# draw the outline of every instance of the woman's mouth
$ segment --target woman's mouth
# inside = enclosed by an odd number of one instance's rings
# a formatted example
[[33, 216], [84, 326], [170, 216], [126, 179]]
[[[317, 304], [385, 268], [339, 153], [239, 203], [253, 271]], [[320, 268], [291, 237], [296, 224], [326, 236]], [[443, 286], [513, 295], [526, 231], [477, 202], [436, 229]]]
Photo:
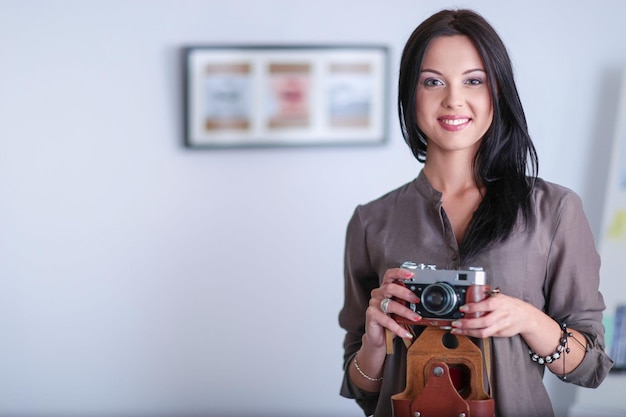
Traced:
[[450, 131], [457, 131], [462, 129], [468, 125], [471, 121], [471, 119], [466, 117], [451, 118], [449, 117], [443, 117], [438, 119], [438, 121], [443, 128]]

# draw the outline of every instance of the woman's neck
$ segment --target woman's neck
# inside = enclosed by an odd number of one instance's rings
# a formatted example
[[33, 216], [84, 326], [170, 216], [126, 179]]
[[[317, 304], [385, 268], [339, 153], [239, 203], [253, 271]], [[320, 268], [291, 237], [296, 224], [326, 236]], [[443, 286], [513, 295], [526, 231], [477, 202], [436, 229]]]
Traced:
[[470, 190], [479, 188], [475, 181], [472, 164], [467, 158], [446, 158], [445, 160], [434, 158], [427, 160], [424, 166], [424, 173], [433, 187], [444, 194], [453, 194], [464, 193]]

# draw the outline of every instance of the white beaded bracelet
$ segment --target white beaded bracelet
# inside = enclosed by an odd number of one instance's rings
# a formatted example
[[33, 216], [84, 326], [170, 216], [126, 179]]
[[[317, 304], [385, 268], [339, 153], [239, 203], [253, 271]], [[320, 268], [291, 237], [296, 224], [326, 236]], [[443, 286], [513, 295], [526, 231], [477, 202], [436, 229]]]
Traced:
[[578, 343], [580, 347], [586, 350], [587, 346], [577, 339], [572, 332], [568, 331], [566, 323], [559, 323], [562, 333], [561, 338], [555, 352], [546, 356], [541, 356], [529, 349], [529, 353], [532, 361], [536, 362], [542, 365], [550, 364], [563, 356], [563, 371], [559, 378], [564, 381], [568, 379], [565, 373], [565, 354], [570, 354], [570, 348], [568, 342], [568, 338], [571, 338]]
[[[549, 364], [558, 359], [559, 359], [565, 347], [565, 344], [560, 344], [554, 353], [550, 355], [544, 357], [540, 356], [530, 349], [529, 348], [529, 353], [532, 361], [539, 363], [541, 365], [545, 364]], [[566, 349], [569, 351], [569, 348]]]
[[361, 376], [370, 381], [377, 382], [382, 381], [383, 377], [375, 378], [369, 376], [362, 371], [357, 362], [358, 352], [355, 355], [354, 359], [354, 363], [355, 367], [360, 374]]
[[564, 324], [560, 324], [562, 335], [560, 343], [557, 347], [555, 352], [549, 355], [545, 356], [541, 356], [537, 354], [531, 349], [529, 349], [529, 353], [532, 361], [539, 363], [540, 365], [549, 364], [561, 357], [563, 351], [569, 354], [570, 350], [567, 344], [567, 340], [568, 336], [573, 338], [573, 334], [567, 331], [566, 325]]

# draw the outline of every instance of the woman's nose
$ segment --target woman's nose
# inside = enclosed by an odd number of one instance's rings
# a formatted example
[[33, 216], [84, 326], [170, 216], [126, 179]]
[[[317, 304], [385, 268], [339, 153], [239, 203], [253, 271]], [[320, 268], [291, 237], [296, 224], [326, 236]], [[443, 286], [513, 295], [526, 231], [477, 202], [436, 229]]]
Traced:
[[446, 94], [443, 98], [442, 104], [444, 107], [452, 109], [462, 107], [464, 103], [463, 95], [459, 88], [450, 87], [446, 90]]

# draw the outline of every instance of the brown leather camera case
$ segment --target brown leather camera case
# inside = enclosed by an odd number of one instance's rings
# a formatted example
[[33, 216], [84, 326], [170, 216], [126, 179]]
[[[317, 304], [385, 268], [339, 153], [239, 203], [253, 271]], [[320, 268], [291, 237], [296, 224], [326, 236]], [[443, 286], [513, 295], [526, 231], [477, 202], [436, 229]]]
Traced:
[[[451, 335], [445, 330], [434, 327], [427, 327], [407, 351], [407, 378], [406, 387], [403, 392], [392, 396], [393, 417], [458, 417], [462, 415], [469, 417], [495, 417], [494, 401], [485, 390], [485, 383], [483, 355], [479, 347], [466, 337]], [[450, 368], [459, 366], [468, 370], [469, 380], [461, 395], [455, 387], [450, 374]], [[457, 341], [456, 347], [449, 347], [444, 344], [444, 337]]]

